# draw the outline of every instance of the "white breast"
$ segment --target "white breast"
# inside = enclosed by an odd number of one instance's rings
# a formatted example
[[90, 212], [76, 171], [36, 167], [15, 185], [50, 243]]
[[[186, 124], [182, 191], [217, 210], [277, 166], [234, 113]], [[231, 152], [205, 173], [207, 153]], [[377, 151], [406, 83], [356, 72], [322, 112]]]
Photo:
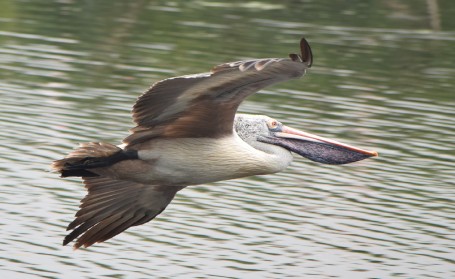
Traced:
[[254, 148], [246, 143], [235, 134], [221, 139], [204, 138], [162, 139], [153, 142], [153, 146], [149, 149], [139, 151], [139, 158], [153, 163], [153, 171], [146, 176], [152, 181], [157, 181], [171, 185], [190, 185], [206, 183], [237, 178], [248, 176], [279, 172], [289, 165], [292, 160], [292, 156], [289, 151], [277, 146], [270, 145], [266, 152]]

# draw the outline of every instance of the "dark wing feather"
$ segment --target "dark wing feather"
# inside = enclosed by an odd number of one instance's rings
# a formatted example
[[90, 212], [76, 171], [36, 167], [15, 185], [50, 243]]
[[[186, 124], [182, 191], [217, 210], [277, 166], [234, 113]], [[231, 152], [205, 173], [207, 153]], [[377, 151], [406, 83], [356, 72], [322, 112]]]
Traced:
[[88, 194], [81, 202], [80, 210], [76, 213], [76, 217], [74, 221], [69, 224], [67, 230], [73, 230], [64, 239], [63, 246], [79, 237], [74, 246], [76, 249], [82, 246], [87, 247], [92, 245], [97, 242], [102, 242], [115, 236], [132, 226], [140, 225], [151, 220], [163, 211], [173, 198], [177, 192], [184, 187], [162, 186], [154, 186], [136, 183], [128, 181], [115, 180], [107, 177], [84, 177], [84, 182], [88, 190]]
[[301, 55], [291, 54], [289, 59], [281, 59], [275, 58], [248, 60], [222, 64], [213, 68], [211, 72], [207, 73], [170, 78], [156, 83], [138, 99], [133, 108], [133, 118], [137, 126], [131, 130], [132, 134], [123, 140], [130, 146], [158, 137], [176, 138], [187, 137], [220, 137], [232, 133], [234, 117], [240, 103], [248, 96], [269, 85], [294, 78], [301, 77], [311, 65], [312, 61], [311, 51], [306, 39], [301, 40]]

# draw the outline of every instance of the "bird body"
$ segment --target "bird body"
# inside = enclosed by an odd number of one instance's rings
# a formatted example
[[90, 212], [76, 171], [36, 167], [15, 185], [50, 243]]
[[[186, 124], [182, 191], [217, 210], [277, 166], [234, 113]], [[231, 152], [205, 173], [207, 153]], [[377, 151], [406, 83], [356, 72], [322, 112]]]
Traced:
[[[191, 138], [185, 138], [170, 140], [158, 140], [153, 142], [153, 147], [139, 151], [139, 158], [149, 162], [154, 166], [147, 180], [142, 182], [149, 183], [156, 179], [160, 182], [172, 185], [194, 185], [255, 175], [279, 172], [285, 168], [292, 160], [292, 156], [290, 152], [283, 148], [276, 146], [270, 146], [268, 150], [263, 151], [255, 148], [245, 142], [236, 134], [232, 134], [218, 139], [208, 138], [199, 138], [197, 141]], [[181, 164], [183, 158], [188, 164]], [[279, 156], [282, 154], [288, 155], [285, 157]], [[224, 152], [227, 150], [231, 152]]]
[[[163, 185], [188, 186], [238, 178], [254, 175], [261, 175], [279, 172], [285, 169], [292, 161], [293, 155], [285, 148], [256, 141], [254, 137], [247, 138], [246, 135], [256, 135], [249, 133], [240, 134], [246, 138], [242, 139], [235, 130], [232, 134], [219, 138], [196, 138], [156, 139], [137, 145], [139, 160], [124, 160], [107, 168], [97, 169], [98, 174], [122, 179], [126, 179], [140, 183]], [[260, 133], [260, 128], [267, 130], [264, 120], [271, 120], [270, 117], [258, 115], [238, 115], [237, 118], [247, 119], [251, 129], [251, 122], [259, 126], [263, 123], [263, 127], [257, 127], [255, 133]], [[248, 131], [238, 124], [242, 131]], [[187, 163], [182, 163], [183, 158]]]
[[306, 40], [300, 42], [301, 54], [289, 54], [290, 59], [278, 58], [256, 59], [222, 64], [213, 68], [211, 72], [166, 79], [156, 83], [139, 98], [133, 108], [133, 119], [137, 125], [123, 141], [123, 145], [117, 146], [107, 143], [84, 143], [63, 159], [54, 162], [52, 168], [63, 176], [81, 176], [89, 193], [81, 202], [80, 209], [67, 229], [72, 230], [64, 239], [64, 245], [77, 238], [74, 247], [88, 246], [109, 239], [130, 227], [146, 223], [162, 212], [180, 190], [188, 186], [232, 179], [254, 175], [270, 174], [282, 171], [292, 162], [292, 152], [314, 161], [329, 164], [344, 164], [376, 156], [377, 152], [365, 150], [288, 127], [269, 116], [236, 114], [237, 108], [246, 97], [271, 84], [303, 76], [313, 61], [311, 50]]

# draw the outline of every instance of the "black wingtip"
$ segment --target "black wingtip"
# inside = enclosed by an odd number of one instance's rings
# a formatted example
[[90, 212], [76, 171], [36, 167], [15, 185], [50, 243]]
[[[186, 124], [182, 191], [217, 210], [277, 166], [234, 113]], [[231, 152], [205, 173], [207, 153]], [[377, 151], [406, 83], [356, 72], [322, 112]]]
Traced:
[[311, 67], [313, 62], [313, 57], [310, 45], [309, 44], [305, 38], [302, 38], [300, 42], [301, 53], [301, 57], [303, 62], [308, 64], [309, 67]]
[[62, 246], [65, 246], [70, 242], [72, 241], [66, 238], [68, 237], [65, 237], [62, 243]]
[[295, 54], [289, 54], [290, 59], [297, 62], [305, 63], [309, 66], [307, 67], [311, 67], [313, 62], [313, 57], [311, 49], [309, 44], [305, 38], [302, 38], [300, 42], [301, 55]]

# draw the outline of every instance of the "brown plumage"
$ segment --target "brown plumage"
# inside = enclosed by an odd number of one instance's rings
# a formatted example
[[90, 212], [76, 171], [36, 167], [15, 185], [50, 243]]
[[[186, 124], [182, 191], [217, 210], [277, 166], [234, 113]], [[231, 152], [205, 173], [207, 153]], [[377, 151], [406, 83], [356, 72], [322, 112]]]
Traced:
[[104, 241], [122, 232], [132, 226], [140, 225], [151, 220], [165, 209], [177, 192], [184, 187], [151, 186], [129, 181], [117, 180], [105, 177], [84, 177], [83, 180], [88, 192], [87, 196], [81, 201], [81, 208], [76, 214], [75, 220], [68, 225], [67, 230], [74, 230], [65, 237], [63, 244], [66, 245], [83, 233], [86, 232], [83, 236], [78, 239], [74, 246], [76, 249], [82, 246], [88, 247], [95, 243]]
[[312, 59], [311, 50], [306, 40], [302, 38], [300, 46], [302, 55], [290, 54], [292, 60], [275, 58], [249, 60], [222, 64], [214, 67], [209, 73], [198, 74], [166, 79], [156, 83], [138, 99], [133, 108], [133, 119], [138, 126], [130, 130], [134, 132], [123, 141], [129, 145], [134, 145], [157, 137], [176, 138], [221, 137], [232, 133], [234, 116], [240, 103], [248, 96], [269, 85], [282, 81], [302, 76], [307, 68], [311, 67]]
[[124, 145], [119, 147], [108, 143], [85, 143], [66, 157], [53, 163], [52, 168], [63, 176], [81, 176], [88, 192], [82, 202], [74, 220], [66, 228], [71, 231], [64, 239], [64, 245], [76, 239], [75, 248], [90, 246], [97, 242], [102, 242], [122, 232], [132, 226], [140, 225], [153, 219], [165, 209], [177, 192], [187, 186], [241, 177], [279, 172], [288, 166], [292, 160], [291, 151], [317, 162], [332, 164], [344, 164], [378, 155], [377, 153], [360, 149], [290, 128], [267, 116], [236, 115], [237, 108], [246, 97], [271, 84], [303, 76], [313, 61], [311, 50], [306, 40], [300, 42], [301, 54], [290, 54], [290, 59], [272, 58], [241, 61], [218, 65], [207, 73], [170, 78], [156, 83], [138, 99], [133, 108], [133, 119], [137, 126], [131, 130], [132, 134], [124, 139]]

